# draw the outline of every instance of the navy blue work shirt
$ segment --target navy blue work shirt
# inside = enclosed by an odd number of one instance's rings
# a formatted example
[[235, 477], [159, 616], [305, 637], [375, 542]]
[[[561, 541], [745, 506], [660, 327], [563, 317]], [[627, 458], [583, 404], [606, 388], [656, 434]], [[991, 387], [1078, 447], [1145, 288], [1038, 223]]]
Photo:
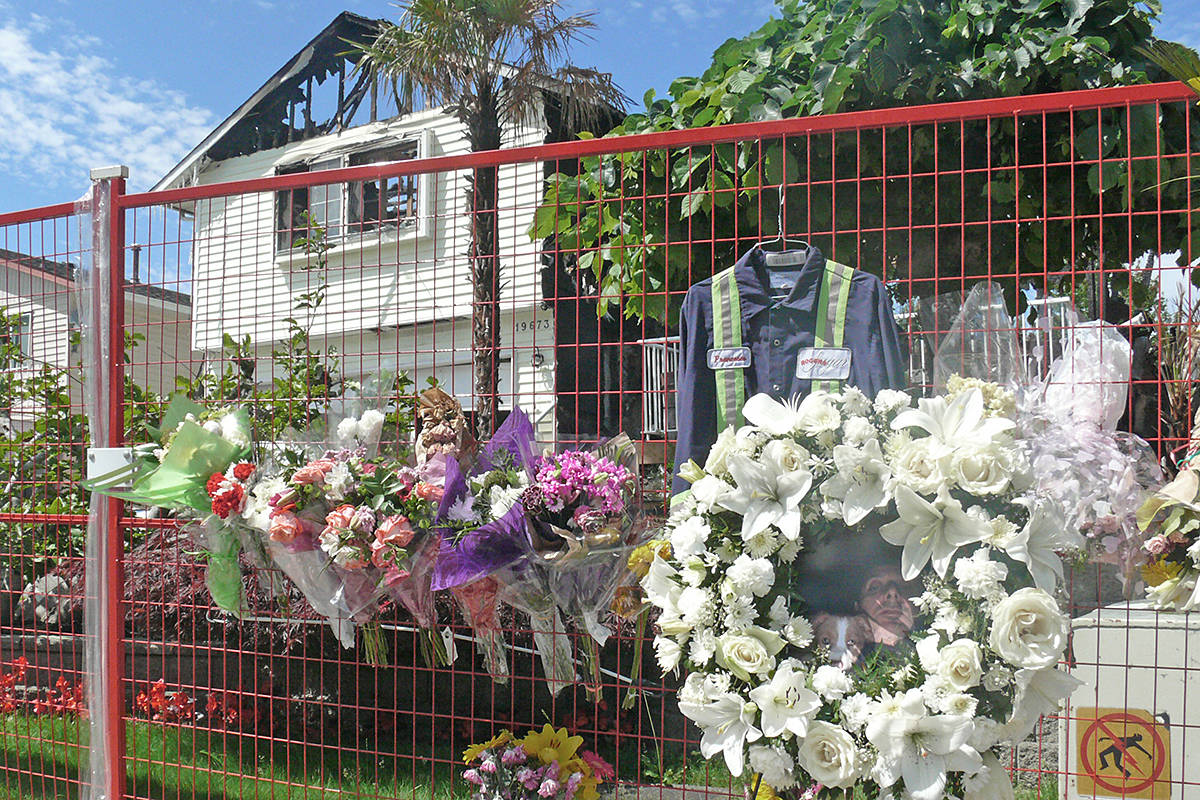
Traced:
[[[826, 260], [817, 248], [811, 247], [787, 297], [775, 301], [771, 294], [771, 277], [762, 248], [753, 247], [734, 265], [740, 298], [743, 344], [751, 349], [751, 365], [745, 369], [746, 399], [761, 391], [781, 400], [810, 393], [811, 380], [796, 377], [799, 350], [814, 346], [818, 299]], [[717, 403], [714, 371], [708, 367], [707, 351], [714, 347], [711, 277], [692, 286], [686, 294], [679, 319], [680, 357], [677, 379], [677, 439], [673, 495], [687, 489], [689, 484], [678, 475], [679, 467], [692, 458], [702, 466], [717, 435]], [[906, 372], [890, 300], [881, 279], [869, 273], [855, 269], [849, 292], [843, 345], [852, 351], [850, 374], [844, 384], [854, 385], [871, 397], [884, 388], [904, 388]]]

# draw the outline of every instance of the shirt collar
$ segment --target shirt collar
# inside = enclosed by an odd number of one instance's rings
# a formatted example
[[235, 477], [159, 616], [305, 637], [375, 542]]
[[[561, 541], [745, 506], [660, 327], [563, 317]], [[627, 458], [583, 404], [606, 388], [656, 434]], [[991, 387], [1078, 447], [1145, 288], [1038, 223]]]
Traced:
[[[734, 272], [738, 286], [742, 317], [747, 320], [757, 313], [777, 305], [770, 297], [768, 270], [765, 263], [765, 251], [755, 245], [735, 263]], [[811, 313], [815, 307], [825, 265], [825, 258], [817, 247], [809, 246], [807, 258], [788, 297], [778, 303], [792, 309]]]

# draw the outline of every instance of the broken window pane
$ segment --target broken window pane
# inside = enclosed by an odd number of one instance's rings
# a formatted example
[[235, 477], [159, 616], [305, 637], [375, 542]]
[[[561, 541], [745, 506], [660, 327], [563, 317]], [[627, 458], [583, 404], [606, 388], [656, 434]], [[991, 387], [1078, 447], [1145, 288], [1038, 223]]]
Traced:
[[[347, 213], [348, 233], [390, 228], [394, 230], [410, 225], [415, 225], [417, 205], [417, 177], [409, 175], [348, 184], [347, 200], [348, 204]], [[376, 149], [350, 155], [349, 166], [407, 160], [417, 157], [417, 145], [411, 142], [400, 145]]]

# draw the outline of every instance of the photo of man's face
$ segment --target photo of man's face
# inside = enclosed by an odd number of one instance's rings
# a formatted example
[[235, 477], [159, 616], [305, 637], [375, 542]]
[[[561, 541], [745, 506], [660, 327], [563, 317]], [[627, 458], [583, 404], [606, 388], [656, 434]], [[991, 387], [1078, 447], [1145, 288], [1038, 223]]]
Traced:
[[874, 533], [865, 531], [831, 537], [808, 553], [805, 563], [794, 577], [795, 588], [804, 599], [814, 631], [817, 646], [825, 651], [829, 661], [845, 669], [852, 669], [877, 649], [901, 646], [913, 631], [917, 614], [913, 599], [921, 594], [921, 580], [904, 581], [900, 567], [900, 550], [884, 543]]
[[873, 642], [893, 647], [913, 629], [915, 609], [910, 599], [915, 588], [911, 583], [903, 581], [899, 565], [880, 564], [869, 571], [862, 584], [857, 605], [859, 610], [870, 620]]

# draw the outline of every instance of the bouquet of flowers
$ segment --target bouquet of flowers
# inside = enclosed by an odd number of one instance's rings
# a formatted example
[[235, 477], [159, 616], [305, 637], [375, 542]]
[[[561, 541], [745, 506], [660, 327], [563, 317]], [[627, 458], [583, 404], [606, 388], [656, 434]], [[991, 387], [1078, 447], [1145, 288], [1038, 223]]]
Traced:
[[187, 529], [197, 544], [207, 551], [206, 583], [217, 606], [230, 613], [240, 616], [244, 605], [240, 567], [237, 560], [245, 541], [256, 563], [265, 563], [265, 556], [250, 537], [241, 537], [237, 523], [246, 499], [247, 484], [257, 472], [251, 459], [250, 420], [245, 410], [226, 407], [206, 409], [182, 395], [175, 395], [168, 406], [160, 428], [152, 430], [156, 441], [135, 451], [136, 458], [129, 467], [84, 483], [85, 488], [136, 503], [172, 509], [193, 522]]
[[462, 777], [474, 787], [471, 800], [577, 800], [598, 800], [597, 786], [616, 777], [613, 767], [596, 753], [581, 749], [583, 737], [570, 735], [566, 728], [557, 729], [547, 723], [541, 731], [531, 731], [519, 740], [506, 730], [489, 741], [470, 746], [464, 753], [463, 761], [468, 765]]
[[[469, 591], [471, 598], [505, 602], [529, 614], [535, 641], [552, 694], [576, 679], [561, 613], [565, 613], [592, 638], [588, 650], [594, 673], [599, 664], [595, 644], [602, 645], [610, 633], [599, 619], [606, 612], [618, 584], [627, 581], [627, 549], [640, 542], [646, 526], [634, 500], [636, 460], [628, 437], [618, 437], [590, 451], [577, 450], [541, 456], [535, 455], [533, 427], [520, 409], [514, 411], [483, 449], [476, 463], [464, 474], [456, 460], [448, 465], [443, 519], [469, 525], [443, 541], [434, 579], [434, 588], [468, 587], [490, 575], [497, 589], [485, 593]], [[468, 619], [495, 618], [476, 603], [468, 612]], [[476, 641], [488, 641], [495, 633], [475, 627]], [[485, 652], [485, 662], [497, 677], [495, 653]]]
[[264, 480], [253, 492], [256, 501], [247, 513], [269, 542], [274, 560], [304, 592], [307, 599], [339, 629], [344, 645], [355, 621], [364, 627], [370, 663], [384, 663], [386, 653], [376, 625], [370, 622], [382, 597], [388, 595], [405, 606], [424, 630], [422, 641], [428, 658], [434, 658], [436, 622], [430, 585], [432, 559], [438, 545], [431, 531], [443, 489], [425, 479], [420, 471], [393, 459], [367, 456], [369, 443], [376, 439], [384, 416], [376, 411], [366, 411], [360, 419], [350, 419], [361, 433], [354, 446], [326, 451], [316, 458], [302, 460], [295, 452], [285, 452], [283, 458], [294, 465], [286, 476]]
[[741, 775], [747, 763], [774, 789], [814, 786], [824, 793], [859, 786], [868, 798], [902, 794], [915, 800], [995, 796], [1012, 791], [995, 752], [1000, 743], [1024, 738], [1042, 714], [1054, 710], [1078, 681], [1054, 669], [1067, 644], [1069, 623], [1051, 594], [1063, 573], [1058, 551], [1080, 548], [1084, 539], [1065, 525], [1065, 511], [1039, 490], [1014, 419], [1012, 396], [998, 384], [970, 384], [949, 395], [912, 402], [904, 392], [885, 390], [872, 399], [852, 387], [838, 393], [816, 392], [792, 404], [757, 395], [744, 405], [745, 427], [722, 431], [702, 466], [690, 461], [682, 470], [692, 487], [668, 519], [669, 556], [657, 551], [641, 585], [660, 613], [654, 647], [663, 670], [687, 669], [678, 706], [702, 731], [701, 751], [708, 758], [721, 753], [733, 776]]
[[1155, 608], [1188, 611], [1200, 608], [1200, 474], [1197, 470], [1196, 460], [1200, 451], [1200, 412], [1193, 428], [1187, 453], [1182, 461], [1177, 476], [1148, 498], [1138, 512], [1138, 525], [1148, 536], [1142, 545], [1147, 561], [1141, 568], [1148, 595]]

